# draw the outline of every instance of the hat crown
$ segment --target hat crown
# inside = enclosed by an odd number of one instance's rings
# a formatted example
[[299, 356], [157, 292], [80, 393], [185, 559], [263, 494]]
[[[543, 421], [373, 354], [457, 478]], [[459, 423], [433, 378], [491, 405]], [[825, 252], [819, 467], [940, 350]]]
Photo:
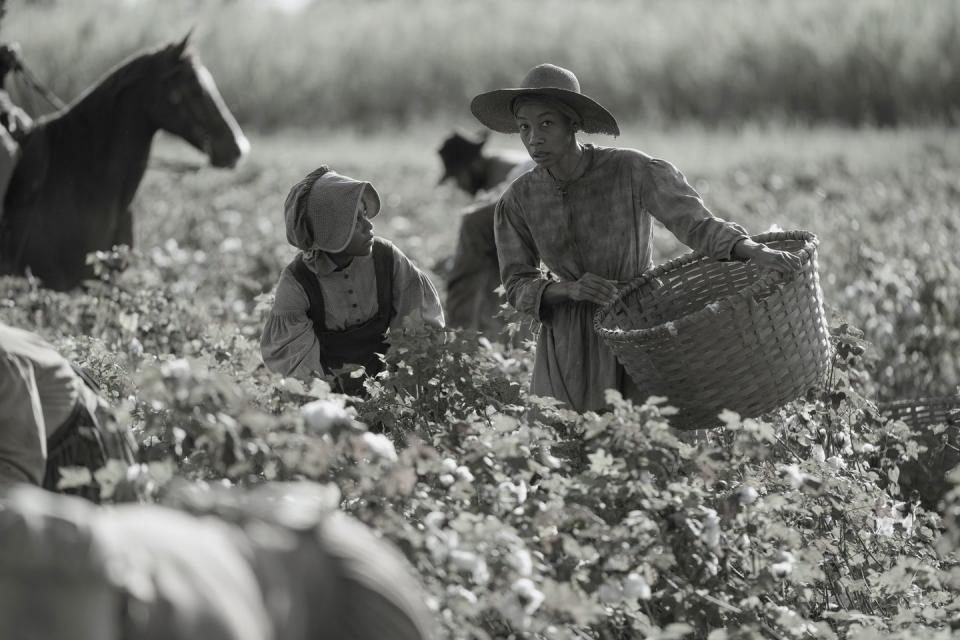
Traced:
[[541, 64], [532, 68], [526, 75], [521, 83], [522, 88], [538, 89], [549, 88], [561, 89], [577, 93], [581, 93], [579, 81], [572, 71], [552, 64]]

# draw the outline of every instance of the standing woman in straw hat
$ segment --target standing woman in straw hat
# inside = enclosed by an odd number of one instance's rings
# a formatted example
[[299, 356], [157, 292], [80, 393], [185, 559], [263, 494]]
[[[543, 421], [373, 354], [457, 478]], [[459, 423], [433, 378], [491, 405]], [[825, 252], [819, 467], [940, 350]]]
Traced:
[[[532, 394], [557, 398], [576, 411], [601, 410], [606, 406], [605, 389], [616, 389], [634, 400], [637, 388], [613, 354], [592, 329], [594, 310], [616, 298], [619, 283], [627, 282], [652, 267], [652, 218], [658, 219], [685, 244], [715, 259], [753, 260], [757, 265], [786, 273], [801, 269], [799, 258], [752, 241], [741, 226], [716, 218], [674, 165], [632, 149], [595, 146], [578, 142], [577, 132], [619, 135], [619, 125], [611, 113], [580, 91], [579, 81], [571, 71], [546, 63], [531, 69], [517, 88], [494, 90], [474, 97], [471, 112], [488, 128], [503, 133], [517, 133], [537, 167], [515, 180], [497, 203], [495, 231], [502, 281], [512, 306], [541, 320], [531, 387]], [[555, 277], [547, 277], [540, 269], [541, 261]]]

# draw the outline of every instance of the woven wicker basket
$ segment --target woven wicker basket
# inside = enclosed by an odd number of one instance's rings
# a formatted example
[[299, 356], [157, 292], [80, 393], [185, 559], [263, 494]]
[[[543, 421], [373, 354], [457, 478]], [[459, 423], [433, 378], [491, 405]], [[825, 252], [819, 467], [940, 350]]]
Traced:
[[641, 396], [664, 396], [680, 411], [670, 422], [680, 428], [714, 427], [723, 408], [733, 410], [746, 417], [765, 413], [803, 394], [824, 375], [830, 359], [830, 344], [817, 268], [815, 235], [802, 231], [765, 233], [752, 238], [773, 248], [798, 254], [804, 265], [800, 272], [788, 277], [738, 261], [723, 262], [690, 253], [652, 269], [628, 284], [612, 303], [597, 310], [594, 320], [595, 328], [640, 388]]
[[952, 426], [960, 426], [960, 395], [956, 396], [930, 397], [880, 403], [879, 408], [881, 414], [890, 419], [901, 420], [915, 427], [920, 428], [935, 424], [944, 424]]

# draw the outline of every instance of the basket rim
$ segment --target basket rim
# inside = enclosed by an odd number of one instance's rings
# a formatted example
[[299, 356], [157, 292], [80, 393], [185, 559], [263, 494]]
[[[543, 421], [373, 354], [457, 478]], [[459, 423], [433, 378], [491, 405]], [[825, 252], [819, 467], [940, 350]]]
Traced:
[[922, 396], [914, 398], [903, 398], [878, 402], [877, 407], [882, 412], [892, 409], [896, 409], [908, 407], [932, 407], [955, 406], [960, 408], [960, 394], [936, 396]]
[[[754, 282], [735, 293], [719, 298], [712, 303], [699, 310], [682, 316], [673, 321], [661, 323], [649, 328], [624, 330], [620, 329], [609, 329], [602, 326], [604, 319], [618, 304], [622, 306], [624, 298], [652, 280], [696, 262], [715, 260], [697, 252], [689, 252], [646, 271], [632, 280], [620, 290], [612, 301], [598, 308], [594, 314], [594, 330], [601, 338], [618, 342], [633, 341], [639, 338], [663, 338], [675, 336], [678, 328], [697, 322], [710, 314], [715, 316], [733, 305], [735, 301], [746, 298], [761, 300], [775, 288], [780, 287], [801, 276], [801, 270], [788, 275], [773, 271], [764, 274]], [[762, 243], [786, 240], [802, 240], [805, 245], [793, 253], [801, 259], [801, 268], [811, 261], [819, 242], [817, 236], [810, 231], [796, 230], [790, 231], [768, 232], [749, 236], [752, 240]]]

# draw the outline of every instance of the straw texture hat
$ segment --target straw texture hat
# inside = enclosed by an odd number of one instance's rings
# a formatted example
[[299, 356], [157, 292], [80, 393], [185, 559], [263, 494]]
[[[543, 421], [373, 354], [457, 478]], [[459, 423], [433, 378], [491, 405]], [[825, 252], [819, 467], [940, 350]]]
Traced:
[[331, 253], [337, 253], [343, 250], [349, 242], [353, 232], [364, 191], [368, 189], [375, 199], [375, 208], [367, 213], [367, 218], [373, 218], [378, 214], [381, 206], [379, 194], [369, 182], [360, 181], [337, 173], [324, 166], [312, 172], [291, 188], [285, 201], [284, 214], [287, 239], [294, 246], [304, 251], [319, 250]]
[[582, 130], [586, 133], [602, 133], [616, 136], [620, 134], [619, 126], [613, 115], [598, 103], [581, 92], [579, 81], [572, 71], [552, 64], [540, 64], [531, 69], [522, 80], [519, 87], [494, 90], [477, 95], [471, 102], [471, 111], [478, 120], [492, 130], [503, 133], [519, 133], [512, 108], [513, 102], [519, 95], [542, 95], [557, 99], [576, 111], [582, 119]]

